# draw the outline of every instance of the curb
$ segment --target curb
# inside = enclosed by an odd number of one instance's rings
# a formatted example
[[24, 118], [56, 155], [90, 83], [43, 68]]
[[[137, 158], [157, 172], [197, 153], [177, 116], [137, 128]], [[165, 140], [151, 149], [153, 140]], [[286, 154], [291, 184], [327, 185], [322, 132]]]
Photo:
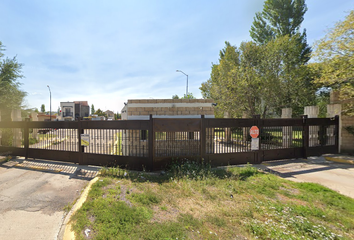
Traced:
[[326, 157], [324, 158], [328, 161], [331, 161], [341, 163], [350, 164], [354, 165], [354, 160], [350, 160], [341, 158], [333, 157]]
[[98, 177], [96, 177], [90, 181], [88, 185], [83, 192], [80, 197], [72, 208], [67, 215], [63, 224], [64, 231], [63, 236], [64, 237], [58, 239], [67, 240], [75, 240], [75, 235], [73, 231], [71, 229], [71, 224], [70, 219], [73, 214], [82, 207], [83, 203], [86, 201], [89, 191], [90, 190], [92, 185], [100, 178]]

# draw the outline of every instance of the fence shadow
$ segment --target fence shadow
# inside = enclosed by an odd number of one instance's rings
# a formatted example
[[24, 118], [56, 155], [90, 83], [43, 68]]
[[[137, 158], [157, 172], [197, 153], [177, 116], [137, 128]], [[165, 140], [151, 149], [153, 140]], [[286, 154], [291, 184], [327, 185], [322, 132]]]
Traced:
[[90, 180], [97, 176], [98, 173], [101, 168], [96, 166], [87, 166], [79, 165], [71, 163], [59, 162], [47, 160], [40, 160], [18, 159], [12, 159], [12, 160], [5, 162], [0, 163], [0, 168], [8, 168], [6, 169], [12, 168], [23, 169], [33, 171], [38, 171], [47, 173], [64, 175], [69, 176], [69, 179], [75, 179]]

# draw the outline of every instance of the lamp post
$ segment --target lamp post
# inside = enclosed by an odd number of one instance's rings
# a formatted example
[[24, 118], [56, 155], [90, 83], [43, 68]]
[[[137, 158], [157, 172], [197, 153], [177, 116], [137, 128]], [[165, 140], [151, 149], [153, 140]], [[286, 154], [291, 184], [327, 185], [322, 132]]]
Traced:
[[186, 91], [186, 99], [188, 95], [188, 75], [184, 73], [184, 72], [180, 70], [176, 70], [176, 72], [180, 72], [184, 74], [184, 76], [185, 74], [187, 78]]
[[51, 120], [51, 91], [49, 85], [46, 86], [48, 87], [50, 94], [50, 122]]

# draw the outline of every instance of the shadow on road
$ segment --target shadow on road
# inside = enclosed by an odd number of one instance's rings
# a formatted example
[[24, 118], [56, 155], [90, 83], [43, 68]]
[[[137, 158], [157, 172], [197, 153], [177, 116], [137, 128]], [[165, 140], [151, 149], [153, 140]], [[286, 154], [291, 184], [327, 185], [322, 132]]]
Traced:
[[255, 166], [284, 178], [295, 177], [299, 175], [313, 173], [317, 173], [325, 171], [333, 170], [338, 169], [353, 169], [354, 167], [353, 165], [338, 163], [333, 162], [325, 160], [323, 157], [311, 157], [307, 159], [295, 159], [279, 160], [264, 162], [260, 165]]
[[79, 165], [71, 163], [60, 162], [47, 160], [40, 160], [18, 159], [14, 159], [7, 162], [0, 163], [0, 168], [13, 168], [29, 170], [34, 171], [39, 171], [49, 173], [65, 175], [69, 176], [69, 178], [86, 180], [90, 180], [97, 176], [98, 173], [101, 168], [100, 167], [83, 165]]

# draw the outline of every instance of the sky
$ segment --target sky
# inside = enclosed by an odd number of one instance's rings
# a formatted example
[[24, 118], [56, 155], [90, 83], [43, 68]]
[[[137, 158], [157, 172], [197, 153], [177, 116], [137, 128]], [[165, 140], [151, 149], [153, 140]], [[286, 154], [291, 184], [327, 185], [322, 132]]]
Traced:
[[[86, 101], [97, 109], [120, 112], [128, 99], [170, 99], [174, 95], [183, 96], [186, 91], [187, 76], [175, 70], [180, 70], [188, 75], [188, 91], [198, 98], [202, 98], [199, 86], [210, 78], [211, 65], [218, 62], [219, 52], [225, 45], [225, 41], [229, 41], [232, 45], [239, 46], [242, 41], [250, 41], [249, 31], [256, 12], [262, 11], [264, 0], [220, 0], [216, 1], [156, 0], [143, 1], [129, 0], [95, 0], [15, 0], [0, 0], [0, 40], [5, 47], [4, 55], [10, 58], [16, 57], [23, 66], [22, 70], [21, 89], [28, 93], [24, 104], [29, 108], [40, 108], [41, 104], [45, 104], [46, 110], [50, 108], [50, 93], [46, 85], [50, 86], [52, 101], [52, 111], [56, 111], [63, 101]], [[310, 45], [325, 36], [326, 32], [338, 22], [343, 20], [354, 7], [354, 0], [306, 0], [307, 10], [301, 27], [307, 30], [307, 40]]]

